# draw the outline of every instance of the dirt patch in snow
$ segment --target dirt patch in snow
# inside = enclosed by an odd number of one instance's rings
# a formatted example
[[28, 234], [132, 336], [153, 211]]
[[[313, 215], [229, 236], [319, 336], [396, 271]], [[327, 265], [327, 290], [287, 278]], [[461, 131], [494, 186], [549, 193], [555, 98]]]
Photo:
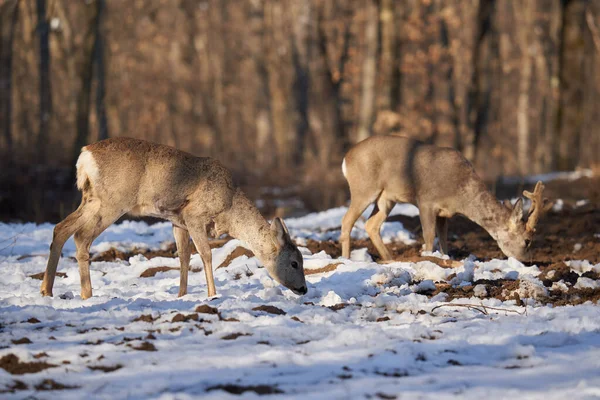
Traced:
[[153, 267], [149, 268], [142, 272], [140, 276], [141, 278], [145, 278], [154, 277], [157, 273], [164, 272], [172, 270], [179, 270], [179, 268], [174, 267], [160, 266], [158, 267]]
[[[30, 275], [30, 276], [32, 279], [43, 280], [44, 276], [44, 272], [39, 272], [41, 273], [38, 273]], [[62, 272], [57, 272], [56, 275], [56, 277], [65, 278], [67, 278], [67, 274]]]
[[11, 342], [15, 345], [26, 344], [30, 344], [32, 343], [30, 339], [26, 337], [22, 337], [24, 338], [16, 339], [11, 340]]
[[548, 297], [544, 303], [547, 304], [553, 304], [554, 306], [577, 305], [582, 304], [589, 301], [596, 304], [600, 301], [600, 288], [590, 289], [592, 288], [585, 288], [577, 289], [572, 287], [566, 292], [551, 290]]
[[[600, 238], [594, 235], [600, 233], [600, 210], [590, 204], [575, 208], [565, 205], [560, 212], [550, 212], [539, 221], [536, 234], [531, 249], [531, 259], [525, 264], [544, 267], [569, 260], [588, 260], [593, 264], [600, 263]], [[497, 244], [484, 229], [462, 216], [454, 216], [449, 223], [449, 252], [452, 259], [462, 259], [473, 253], [479, 260], [486, 261], [495, 258], [506, 259]], [[387, 221], [398, 221], [403, 223], [405, 227], [413, 232], [417, 241], [414, 245], [406, 245], [402, 243], [392, 243], [387, 245], [395, 260], [401, 261], [413, 259], [420, 256], [423, 241], [419, 218], [399, 215], [390, 217]], [[370, 240], [352, 240], [352, 248], [367, 247], [369, 253], [377, 262], [380, 258]]]
[[324, 251], [333, 258], [337, 258], [341, 256], [341, 249], [340, 244], [331, 240], [325, 241], [317, 241], [310, 239], [308, 239], [305, 246], [314, 254]]
[[222, 384], [209, 387], [205, 390], [208, 392], [216, 390], [222, 390], [232, 394], [239, 395], [243, 394], [246, 392], [253, 392], [259, 395], [279, 394], [283, 394], [283, 391], [274, 386], [268, 385], [252, 385], [248, 386], [233, 384]]
[[246, 256], [250, 258], [254, 257], [254, 253], [248, 249], [244, 248], [245, 247], [237, 246], [226, 258], [216, 269], [223, 268], [229, 266], [232, 261], [241, 256]]
[[195, 311], [198, 313], [211, 314], [218, 315], [219, 313], [218, 309], [214, 307], [210, 306], [206, 304], [201, 304], [196, 307]]
[[144, 342], [143, 342], [138, 346], [132, 346], [133, 349], [141, 351], [157, 351], [156, 347], [151, 343], [146, 341]]
[[80, 388], [77, 386], [73, 386], [62, 384], [53, 380], [54, 379], [44, 379], [43, 381], [36, 385], [35, 384], [35, 389], [38, 391], [49, 391], [62, 390], [73, 389]]
[[101, 371], [105, 373], [107, 373], [115, 371], [124, 367], [120, 364], [116, 364], [118, 365], [108, 366], [104, 366], [100, 365], [94, 366], [88, 366], [88, 370], [89, 369], [93, 371]]
[[305, 269], [305, 275], [310, 275], [314, 274], [330, 272], [336, 270], [339, 265], [342, 265], [342, 263], [332, 263], [323, 267], [311, 269]]
[[41, 362], [24, 362], [20, 361], [16, 355], [12, 354], [8, 354], [0, 358], [0, 368], [4, 369], [9, 373], [15, 375], [20, 375], [40, 372], [46, 369], [56, 367], [55, 365], [40, 361]]
[[272, 314], [279, 315], [286, 315], [285, 311], [277, 307], [269, 305], [263, 305], [252, 308], [253, 311], [260, 311]]
[[[177, 256], [177, 250], [175, 242], [168, 244], [164, 249], [157, 249], [153, 250], [141, 248], [135, 248], [129, 251], [123, 251], [113, 248], [103, 252], [98, 253], [92, 256], [91, 261], [104, 261], [113, 262], [117, 260], [121, 260], [126, 261], [130, 258], [137, 255], [142, 255], [148, 259], [151, 259], [157, 257], [163, 257], [172, 258]], [[209, 245], [211, 249], [221, 247], [230, 240], [233, 238], [228, 237], [227, 238], [210, 240]], [[191, 253], [196, 255], [197, 251], [192, 242], [191, 245]]]
[[244, 333], [234, 332], [236, 333], [231, 333], [222, 337], [221, 339], [226, 340], [234, 340], [240, 337], [245, 336], [252, 336], [252, 335], [248, 333]]

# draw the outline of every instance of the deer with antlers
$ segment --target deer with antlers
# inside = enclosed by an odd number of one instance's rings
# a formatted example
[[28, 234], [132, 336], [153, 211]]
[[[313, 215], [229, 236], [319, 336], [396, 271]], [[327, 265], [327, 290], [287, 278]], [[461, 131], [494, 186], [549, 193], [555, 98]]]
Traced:
[[433, 251], [436, 232], [442, 253], [448, 254], [447, 237], [448, 219], [456, 214], [460, 214], [480, 225], [494, 238], [505, 255], [526, 261], [538, 220], [551, 206], [542, 196], [544, 185], [538, 182], [533, 193], [525, 191], [523, 195], [532, 201], [527, 221], [523, 221], [523, 202], [521, 198], [512, 206], [498, 201], [475, 172], [470, 162], [454, 149], [429, 145], [412, 139], [399, 136], [375, 136], [358, 143], [346, 154], [342, 166], [342, 171], [348, 182], [351, 194], [351, 205], [343, 218], [340, 241], [342, 245], [342, 256], [348, 258], [350, 254], [350, 233], [355, 222], [370, 204], [375, 203], [374, 209], [366, 223], [366, 230], [381, 257], [387, 261], [393, 258], [381, 239], [380, 228], [395, 204], [399, 201], [418, 205], [426, 251]]

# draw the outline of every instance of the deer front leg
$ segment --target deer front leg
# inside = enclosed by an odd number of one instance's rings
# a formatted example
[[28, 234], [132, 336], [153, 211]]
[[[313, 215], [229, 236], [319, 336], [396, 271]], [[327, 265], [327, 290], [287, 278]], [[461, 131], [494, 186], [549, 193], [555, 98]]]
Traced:
[[187, 292], [188, 278], [191, 251], [190, 240], [190, 236], [188, 231], [174, 225], [173, 228], [173, 232], [176, 244], [178, 255], [180, 262], [180, 285], [178, 297], [184, 296]]
[[448, 229], [448, 218], [438, 216], [436, 219], [436, 230], [438, 238], [441, 251], [443, 254], [448, 255], [447, 235]]
[[426, 207], [420, 207], [419, 209], [425, 247], [424, 250], [428, 252], [432, 252], [433, 250], [436, 228], [436, 212], [432, 208]]
[[208, 297], [212, 297], [216, 295], [216, 291], [214, 281], [212, 267], [212, 255], [208, 240], [208, 237], [206, 231], [206, 224], [188, 226], [189, 232], [196, 247], [203, 261], [206, 278], [208, 289]]

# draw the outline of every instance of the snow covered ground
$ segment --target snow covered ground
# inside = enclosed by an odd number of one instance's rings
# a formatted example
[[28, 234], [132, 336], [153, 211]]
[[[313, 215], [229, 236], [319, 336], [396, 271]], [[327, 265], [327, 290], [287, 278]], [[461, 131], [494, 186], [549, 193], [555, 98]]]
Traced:
[[[600, 397], [600, 312], [595, 303], [553, 308], [535, 300], [547, 290], [538, 278], [538, 267], [526, 267], [514, 259], [478, 262], [469, 257], [456, 269], [443, 268], [429, 261], [376, 264], [363, 249], [354, 250], [352, 260], [330, 258], [326, 253], [312, 254], [304, 247], [306, 273], [339, 263], [335, 270], [308, 274], [309, 293], [301, 298], [273, 282], [254, 257], [239, 256], [226, 267], [215, 270], [218, 298], [207, 300], [204, 272], [191, 272], [187, 296], [177, 299], [179, 278], [176, 270], [161, 271], [152, 277], [139, 277], [149, 267], [178, 267], [178, 259], [157, 257], [149, 260], [139, 254], [125, 261], [92, 263], [91, 277], [95, 296], [83, 302], [79, 296], [79, 278], [72, 239], [66, 244], [58, 270], [67, 275], [56, 279], [53, 299], [39, 296], [40, 281], [30, 276], [44, 271], [53, 225], [0, 225], [0, 368], [0, 397], [144, 399], [240, 398], [252, 398], [270, 392], [269, 398], [336, 399], [495, 398], [591, 399]], [[172, 241], [170, 225], [126, 222], [109, 228], [95, 243], [91, 253], [112, 249], [159, 248]], [[292, 235], [301, 245], [308, 239], [337, 239], [344, 207], [287, 221]], [[516, 301], [484, 296], [489, 287], [474, 288], [481, 296], [449, 300], [444, 293], [430, 296], [437, 283], [460, 287], [481, 279], [520, 280], [515, 290], [526, 307], [516, 306]], [[413, 242], [410, 233], [397, 222], [384, 225], [384, 240]], [[215, 267], [242, 243], [235, 239], [212, 251]], [[579, 274], [600, 270], [600, 266], [572, 261], [571, 268]], [[36, 373], [17, 374], [41, 363], [53, 365]], [[401, 206], [393, 212], [417, 215], [415, 207]], [[360, 220], [352, 236], [367, 237]], [[203, 266], [198, 255], [192, 256], [192, 268]], [[69, 386], [60, 392], [43, 390], [59, 385]], [[576, 284], [589, 285], [596, 281], [582, 277]], [[476, 309], [453, 304], [473, 304]]]

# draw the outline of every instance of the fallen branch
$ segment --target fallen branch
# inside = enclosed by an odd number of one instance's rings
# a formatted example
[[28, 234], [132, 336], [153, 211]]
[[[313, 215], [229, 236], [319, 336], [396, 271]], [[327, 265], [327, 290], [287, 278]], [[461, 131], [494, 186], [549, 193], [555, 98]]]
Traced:
[[377, 262], [380, 264], [388, 264], [400, 262], [415, 262], [428, 261], [433, 263], [437, 265], [442, 268], [457, 268], [462, 266], [463, 262], [460, 261], [444, 259], [432, 256], [413, 256], [409, 257], [406, 257], [402, 259], [388, 260], [382, 260]]
[[438, 308], [451, 306], [454, 307], [463, 307], [480, 312], [485, 315], [489, 315], [488, 310], [492, 310], [516, 313], [516, 314], [521, 315], [526, 315], [526, 309], [522, 312], [515, 310], [504, 308], [500, 308], [496, 307], [486, 306], [482, 304], [478, 305], [461, 303], [444, 303], [435, 307], [431, 311], [431, 315]]

